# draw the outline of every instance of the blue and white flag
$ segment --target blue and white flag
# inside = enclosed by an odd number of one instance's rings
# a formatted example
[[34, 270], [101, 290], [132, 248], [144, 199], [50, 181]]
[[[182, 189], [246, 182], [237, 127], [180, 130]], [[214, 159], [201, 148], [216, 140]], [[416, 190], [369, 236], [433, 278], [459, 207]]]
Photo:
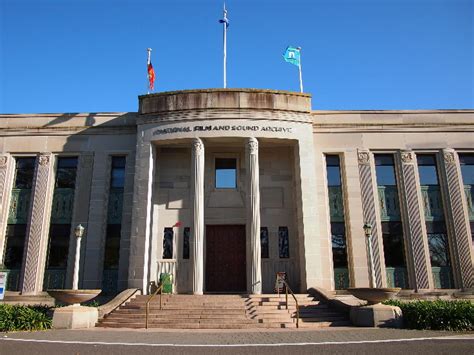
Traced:
[[285, 61], [297, 66], [300, 66], [300, 56], [301, 58], [300, 48], [289, 46], [288, 46], [285, 51], [283, 55]]

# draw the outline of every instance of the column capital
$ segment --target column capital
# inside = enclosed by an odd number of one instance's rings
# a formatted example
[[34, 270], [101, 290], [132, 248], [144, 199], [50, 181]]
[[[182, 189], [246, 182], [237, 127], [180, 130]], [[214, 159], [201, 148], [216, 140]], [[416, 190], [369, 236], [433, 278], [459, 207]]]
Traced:
[[203, 153], [204, 148], [204, 144], [202, 140], [203, 139], [198, 138], [194, 138], [192, 142], [193, 152], [194, 150], [195, 154], [199, 154], [199, 155]]
[[445, 148], [447, 149], [443, 149], [443, 156], [445, 164], [456, 164], [456, 155], [455, 150], [450, 148]]
[[8, 157], [9, 156], [1, 154], [3, 155], [0, 155], [0, 169], [2, 168], [6, 168], [7, 166], [8, 161]]
[[253, 155], [258, 153], [259, 143], [258, 145], [258, 140], [254, 137], [249, 137], [247, 141], [247, 147], [249, 151], [249, 154]]
[[358, 161], [359, 165], [369, 165], [370, 163], [370, 151], [367, 149], [358, 149], [357, 152]]
[[413, 151], [409, 150], [402, 150], [401, 152], [400, 150], [400, 155], [402, 164], [413, 164], [415, 160], [415, 155]]

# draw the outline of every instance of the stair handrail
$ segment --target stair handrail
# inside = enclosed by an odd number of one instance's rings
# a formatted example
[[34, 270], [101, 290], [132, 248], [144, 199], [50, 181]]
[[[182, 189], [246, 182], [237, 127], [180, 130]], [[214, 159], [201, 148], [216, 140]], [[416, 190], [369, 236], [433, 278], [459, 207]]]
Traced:
[[145, 325], [145, 329], [148, 329], [149, 307], [149, 304], [154, 297], [160, 292], [160, 311], [162, 308], [162, 292], [163, 284], [161, 284], [150, 296], [147, 300], [146, 305], [146, 314]]
[[282, 278], [277, 272], [276, 277], [276, 286], [278, 294], [278, 297], [280, 297], [280, 291], [279, 282], [281, 282], [284, 284], [285, 292], [285, 302], [286, 308], [288, 311], [288, 292], [289, 290], [295, 302], [296, 306], [296, 328], [299, 328], [299, 305], [297, 299], [295, 295], [288, 284], [284, 278]]

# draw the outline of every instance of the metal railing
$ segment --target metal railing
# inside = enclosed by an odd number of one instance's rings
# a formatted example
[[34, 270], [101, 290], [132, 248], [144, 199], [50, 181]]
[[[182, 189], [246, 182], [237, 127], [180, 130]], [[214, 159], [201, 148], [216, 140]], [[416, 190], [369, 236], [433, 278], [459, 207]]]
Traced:
[[297, 299], [295, 295], [289, 286], [285, 279], [284, 279], [279, 275], [277, 273], [276, 278], [276, 286], [278, 294], [278, 297], [280, 297], [280, 282], [284, 284], [285, 294], [285, 303], [287, 311], [288, 309], [288, 291], [289, 291], [295, 302], [296, 306], [296, 327], [299, 328], [299, 305]]
[[160, 311], [162, 308], [162, 292], [163, 284], [161, 284], [150, 296], [147, 300], [146, 305], [146, 312], [145, 325], [145, 329], [148, 329], [149, 307], [149, 304], [154, 297], [159, 293], [160, 295]]

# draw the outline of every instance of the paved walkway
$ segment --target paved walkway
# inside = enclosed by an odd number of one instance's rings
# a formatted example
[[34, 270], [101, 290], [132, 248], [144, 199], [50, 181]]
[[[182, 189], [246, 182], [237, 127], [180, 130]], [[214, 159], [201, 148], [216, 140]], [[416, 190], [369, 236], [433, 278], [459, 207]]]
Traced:
[[140, 344], [181, 345], [190, 346], [195, 345], [199, 346], [214, 345], [240, 345], [244, 344], [253, 345], [257, 344], [264, 345], [311, 343], [345, 343], [388, 342], [399, 341], [403, 339], [410, 340], [432, 338], [460, 338], [474, 341], [474, 333], [460, 333], [452, 332], [362, 328], [327, 328], [314, 330], [302, 329], [285, 329], [269, 330], [263, 329], [241, 330], [173, 330], [153, 329], [149, 330], [123, 329], [105, 329], [95, 328], [86, 330], [52, 330], [36, 332], [25, 332], [1, 333], [0, 340], [27, 340], [51, 343], [81, 343], [90, 344], [97, 343]]

